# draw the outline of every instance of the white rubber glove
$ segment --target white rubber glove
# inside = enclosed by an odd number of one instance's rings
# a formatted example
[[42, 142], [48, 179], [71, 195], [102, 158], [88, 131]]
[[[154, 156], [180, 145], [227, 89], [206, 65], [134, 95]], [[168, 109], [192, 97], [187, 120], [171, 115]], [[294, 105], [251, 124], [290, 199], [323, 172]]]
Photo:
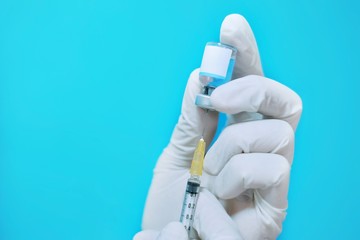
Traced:
[[[193, 226], [203, 238], [201, 239], [214, 240], [237, 240], [242, 239], [237, 227], [233, 221], [225, 211], [223, 207], [215, 197], [207, 189], [202, 189], [199, 196], [198, 203], [198, 207], [196, 210]], [[139, 233], [134, 237], [134, 240], [188, 240], [188, 235], [183, 225], [179, 222], [171, 222], [165, 226], [165, 227], [161, 232], [154, 230], [146, 230]]]
[[[229, 114], [229, 124], [206, 154], [204, 175], [202, 179], [202, 185], [207, 188], [220, 199], [237, 225], [244, 239], [275, 239], [281, 231], [282, 225], [287, 207], [287, 195], [289, 180], [290, 165], [293, 159], [294, 147], [294, 132], [299, 120], [302, 109], [302, 103], [298, 95], [288, 88], [275, 81], [262, 77], [262, 69], [255, 39], [249, 25], [242, 16], [234, 14], [226, 17], [223, 22], [220, 33], [221, 42], [235, 46], [238, 50], [238, 54], [233, 77], [237, 79], [219, 87], [212, 93], [211, 100], [216, 110]], [[154, 177], [148, 195], [143, 218], [143, 230], [152, 229], [160, 231], [170, 222], [179, 220], [189, 168], [194, 150], [206, 123], [205, 141], [209, 144], [213, 137], [216, 129], [218, 116], [217, 112], [209, 112], [206, 122], [204, 111], [194, 105], [195, 97], [201, 90], [199, 79], [199, 71], [195, 70], [191, 74], [185, 91], [180, 118], [175, 128], [169, 144], [160, 157], [154, 171]], [[247, 120], [263, 118], [261, 114], [273, 119], [253, 121]]]

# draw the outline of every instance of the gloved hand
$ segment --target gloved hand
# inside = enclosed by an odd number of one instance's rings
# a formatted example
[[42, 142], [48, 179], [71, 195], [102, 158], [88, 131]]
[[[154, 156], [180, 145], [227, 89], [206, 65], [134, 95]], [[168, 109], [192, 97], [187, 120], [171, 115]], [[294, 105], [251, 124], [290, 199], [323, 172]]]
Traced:
[[[223, 203], [228, 213], [232, 218], [244, 239], [274, 239], [280, 234], [287, 207], [287, 197], [289, 181], [290, 166], [292, 162], [294, 150], [294, 133], [302, 111], [302, 105], [301, 100], [297, 94], [285, 86], [273, 80], [263, 77], [263, 74], [256, 42], [251, 29], [246, 20], [240, 15], [234, 14], [226, 17], [223, 22], [220, 32], [220, 39], [222, 43], [230, 44], [238, 49], [238, 54], [233, 76], [234, 80], [217, 88], [211, 95], [211, 102], [217, 111], [228, 113], [228, 124], [222, 132], [217, 140], [207, 152], [204, 164], [204, 174], [202, 178], [202, 186], [207, 188]], [[144, 212], [142, 226], [144, 230], [151, 229], [160, 231], [170, 222], [179, 220], [186, 183], [193, 153], [197, 143], [201, 136], [205, 123], [206, 127], [204, 138], [208, 145], [213, 137], [216, 129], [218, 116], [218, 112], [209, 112], [206, 121], [204, 111], [194, 105], [195, 97], [201, 90], [199, 79], [199, 69], [192, 71], [185, 91], [180, 118], [175, 128], [169, 144], [162, 153], [156, 165]], [[199, 233], [202, 240], [207, 238]]]
[[[242, 239], [236, 225], [225, 211], [223, 207], [215, 197], [207, 189], [202, 189], [199, 195], [198, 203], [198, 207], [196, 210], [193, 226], [204, 239], [215, 240], [221, 239], [232, 240], [237, 240]], [[177, 221], [178, 222], [172, 222], [166, 225], [164, 229], [160, 232], [155, 230], [146, 230], [139, 233], [134, 237], [134, 240], [188, 240], [188, 234], [183, 225], [183, 224]]]

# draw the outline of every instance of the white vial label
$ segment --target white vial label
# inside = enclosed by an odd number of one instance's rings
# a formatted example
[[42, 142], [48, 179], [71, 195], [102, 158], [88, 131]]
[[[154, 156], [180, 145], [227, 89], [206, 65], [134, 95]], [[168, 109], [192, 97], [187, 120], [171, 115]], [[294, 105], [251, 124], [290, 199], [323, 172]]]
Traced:
[[206, 46], [204, 52], [200, 69], [200, 74], [209, 75], [214, 76], [212, 77], [226, 78], [227, 71], [229, 66], [232, 50], [226, 48], [215, 46]]

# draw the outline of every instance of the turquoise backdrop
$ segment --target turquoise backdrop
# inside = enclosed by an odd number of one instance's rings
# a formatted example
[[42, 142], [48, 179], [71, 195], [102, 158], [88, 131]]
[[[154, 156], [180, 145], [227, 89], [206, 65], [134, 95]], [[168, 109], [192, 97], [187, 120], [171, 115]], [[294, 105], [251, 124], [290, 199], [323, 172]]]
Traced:
[[277, 80], [293, 89], [302, 97], [304, 109], [296, 138], [296, 153], [292, 170], [289, 211], [280, 240], [327, 239], [358, 239], [360, 184], [360, 160], [359, 156], [360, 50], [360, 2], [354, 0], [250, 1], [238, 0], [220, 1], [198, 0], [167, 1], [125, 0], [54, 0], [42, 1], [0, 0], [0, 240], [117, 240], [130, 239], [139, 230], [144, 203], [156, 160], [168, 141], [178, 116], [183, 93], [189, 73], [200, 64], [205, 42], [218, 40], [219, 27], [223, 18], [229, 13], [241, 13], [248, 19], [256, 35], [266, 76]]

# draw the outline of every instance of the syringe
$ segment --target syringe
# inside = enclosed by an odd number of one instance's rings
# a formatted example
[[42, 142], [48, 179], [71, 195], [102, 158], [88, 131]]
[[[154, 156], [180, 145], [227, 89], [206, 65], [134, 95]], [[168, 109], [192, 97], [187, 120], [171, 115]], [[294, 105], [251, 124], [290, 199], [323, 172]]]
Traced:
[[202, 137], [199, 141], [194, 154], [191, 166], [190, 173], [191, 175], [187, 182], [185, 194], [182, 209], [180, 220], [183, 224], [189, 235], [189, 239], [198, 239], [196, 231], [193, 228], [193, 224], [195, 213], [198, 198], [200, 189], [200, 177], [202, 174], [203, 164], [205, 152], [206, 144]]

